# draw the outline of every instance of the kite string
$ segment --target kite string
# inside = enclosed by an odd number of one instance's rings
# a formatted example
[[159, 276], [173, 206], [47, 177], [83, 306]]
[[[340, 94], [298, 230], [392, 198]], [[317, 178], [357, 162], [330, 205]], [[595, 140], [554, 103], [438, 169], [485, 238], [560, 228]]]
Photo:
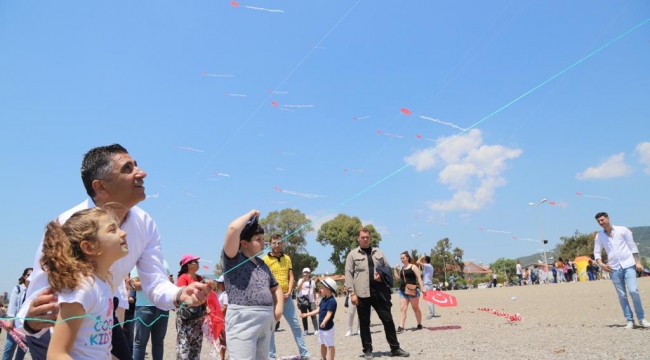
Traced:
[[[273, 92], [277, 91], [282, 85], [288, 81], [290, 77], [294, 74], [311, 55], [315, 50], [314, 46], [298, 63], [288, 74], [264, 99], [230, 136], [228, 138], [225, 142], [211, 157], [205, 164], [190, 180], [180, 192], [174, 197], [160, 217], [164, 217], [175, 202], [177, 201], [208, 167], [215, 159], [232, 141], [250, 121], [267, 102], [271, 99]], [[316, 47], [326, 40], [329, 36], [348, 16], [357, 6], [362, 0], [357, 0], [352, 6], [317, 43]]]
[[[282, 243], [291, 236], [304, 229], [335, 211], [355, 199], [368, 192], [418, 161], [423, 157], [432, 153], [439, 148], [481, 124], [537, 90], [563, 74], [577, 66], [598, 53], [641, 27], [650, 22], [650, 17], [590, 53], [534, 87], [492, 112], [464, 130], [448, 138], [424, 152], [405, 165], [395, 170], [364, 189], [355, 194], [328, 210], [322, 215], [281, 238]], [[224, 275], [244, 264], [252, 258], [246, 260], [223, 273]], [[264, 254], [264, 250], [254, 256]]]

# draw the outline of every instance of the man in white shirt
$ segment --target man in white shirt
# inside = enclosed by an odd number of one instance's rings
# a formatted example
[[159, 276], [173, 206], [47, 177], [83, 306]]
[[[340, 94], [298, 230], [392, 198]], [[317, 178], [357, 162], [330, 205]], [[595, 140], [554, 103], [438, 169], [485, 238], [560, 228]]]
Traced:
[[[416, 264], [422, 268], [422, 275], [423, 279], [424, 291], [433, 291], [434, 289], [432, 278], [434, 274], [434, 269], [430, 262], [430, 256], [423, 255], [417, 260]], [[428, 302], [429, 313], [426, 318], [427, 320], [435, 318], [435, 310], [433, 302]]]
[[521, 285], [521, 283], [523, 275], [522, 271], [522, 267], [519, 260], [518, 262], [517, 260], [516, 269], [516, 274], [518, 278], [518, 285], [522, 286]]
[[[144, 211], [136, 206], [140, 202], [146, 198], [144, 184], [146, 172], [139, 168], [136, 162], [120, 144], [113, 144], [92, 149], [84, 155], [81, 168], [81, 177], [87, 193], [90, 198], [60, 215], [57, 219], [62, 225], [74, 212], [97, 206], [110, 207], [121, 221], [120, 227], [127, 232], [127, 240], [129, 247], [129, 254], [112, 265], [113, 283], [124, 287], [123, 279], [133, 267], [137, 266], [142, 287], [151, 301], [161, 309], [170, 309], [184, 302], [195, 305], [205, 302], [210, 291], [210, 286], [196, 282], [182, 289], [169, 282], [163, 263], [160, 237], [153, 219]], [[57, 319], [58, 313], [56, 297], [50, 290], [47, 275], [40, 266], [42, 242], [35, 255], [34, 264], [26, 299], [20, 310], [15, 328], [22, 328], [28, 335], [28, 343], [33, 360], [45, 360], [50, 337], [46, 329], [54, 325], [51, 321]], [[123, 350], [126, 340], [118, 325], [113, 334], [114, 353]], [[24, 318], [45, 320], [29, 320], [22, 322]], [[120, 298], [117, 288], [115, 297]], [[130, 353], [127, 345], [127, 359]]]
[[[650, 323], [644, 317], [644, 312], [640, 295], [638, 291], [638, 287], [636, 275], [636, 271], [642, 271], [643, 267], [639, 259], [638, 249], [633, 239], [632, 233], [628, 228], [621, 226], [615, 226], [611, 225], [608, 214], [604, 212], [599, 212], [595, 217], [598, 223], [604, 230], [598, 233], [595, 238], [594, 253], [594, 258], [604, 271], [611, 273], [611, 278], [616, 290], [622, 308], [627, 321], [625, 329], [634, 329], [634, 320], [632, 311], [627, 296], [628, 291], [633, 301], [635, 311], [640, 325], [645, 328], [650, 328]], [[608, 256], [608, 264], [602, 263], [601, 254], [604, 248]]]

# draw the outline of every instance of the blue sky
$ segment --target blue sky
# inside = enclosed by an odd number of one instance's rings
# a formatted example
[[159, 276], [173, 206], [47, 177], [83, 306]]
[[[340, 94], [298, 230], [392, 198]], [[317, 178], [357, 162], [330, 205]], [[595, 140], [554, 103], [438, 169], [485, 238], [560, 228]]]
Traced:
[[[552, 248], [562, 235], [597, 230], [594, 213], [608, 210], [615, 225], [649, 226], [650, 137], [649, 133], [650, 23], [646, 23], [496, 114], [484, 118], [649, 18], [650, 4], [646, 1], [337, 1], [241, 0], [238, 8], [225, 1], [0, 2], [0, 157], [1, 161], [0, 222], [4, 269], [0, 289], [8, 289], [31, 262], [46, 222], [86, 198], [78, 171], [82, 155], [92, 147], [117, 142], [124, 145], [146, 171], [147, 200], [140, 205], [156, 219], [169, 263], [175, 265], [184, 252], [217, 261], [226, 227], [233, 218], [255, 207], [264, 214], [287, 207], [297, 208], [320, 224], [340, 212], [356, 216], [382, 231], [382, 247], [394, 264], [401, 251], [413, 248], [428, 249], [444, 236], [465, 250], [465, 258], [484, 262], [536, 253], [541, 244], [511, 238], [539, 239], [541, 227]], [[334, 270], [327, 260], [331, 251], [315, 242], [315, 232], [310, 234], [308, 250], [321, 261], [317, 273]], [[324, 195], [315, 199], [277, 191], [273, 187], [304, 194]], [[544, 198], [556, 205], [527, 206]]]

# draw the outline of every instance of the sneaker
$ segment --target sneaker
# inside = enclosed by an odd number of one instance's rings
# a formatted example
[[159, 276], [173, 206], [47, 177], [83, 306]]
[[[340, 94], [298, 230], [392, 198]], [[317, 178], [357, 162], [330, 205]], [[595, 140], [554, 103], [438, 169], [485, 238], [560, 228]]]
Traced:
[[404, 350], [400, 348], [391, 351], [391, 357], [409, 357], [410, 355], [409, 353]]
[[416, 328], [416, 330], [422, 330], [423, 328], [421, 324], [418, 324]]
[[650, 322], [645, 319], [641, 319], [639, 322], [642, 327], [645, 328], [650, 328]]
[[399, 334], [403, 332], [404, 332], [404, 327], [403, 329], [400, 325], [400, 327], [398, 327], [396, 333]]
[[624, 325], [624, 329], [633, 329], [634, 327], [634, 322], [632, 321], [627, 321], [627, 323], [625, 327]]
[[309, 335], [308, 331], [306, 330], [303, 331], [303, 336], [305, 336]]
[[356, 333], [356, 335], [360, 335], [360, 329], [358, 329]]
[[313, 334], [315, 336], [317, 336], [319, 332], [318, 330], [315, 330]]
[[428, 315], [426, 318], [426, 320], [429, 320], [434, 318], [436, 316], [434, 315]]
[[364, 359], [373, 359], [374, 357], [372, 352], [370, 351], [366, 351], [368, 352], [364, 352]]
[[352, 335], [352, 331], [350, 330], [348, 330], [345, 335], [345, 337], [348, 337]]

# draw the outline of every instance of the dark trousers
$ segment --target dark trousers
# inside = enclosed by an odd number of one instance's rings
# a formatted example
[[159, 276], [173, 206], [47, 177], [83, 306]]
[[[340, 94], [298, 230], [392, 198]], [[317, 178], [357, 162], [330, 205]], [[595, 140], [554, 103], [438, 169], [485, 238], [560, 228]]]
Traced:
[[390, 347], [391, 351], [397, 350], [400, 346], [397, 338], [395, 326], [390, 309], [392, 305], [390, 301], [390, 293], [386, 296], [380, 296], [386, 294], [379, 294], [376, 290], [371, 288], [371, 296], [367, 298], [358, 298], [357, 312], [359, 317], [360, 335], [364, 353], [373, 351], [371, 334], [370, 329], [370, 325], [371, 307], [374, 308], [383, 325], [386, 339]]
[[50, 339], [50, 331], [46, 331], [39, 339], [33, 336], [26, 336], [27, 344], [32, 360], [46, 360], [47, 356], [47, 350], [49, 345]]

